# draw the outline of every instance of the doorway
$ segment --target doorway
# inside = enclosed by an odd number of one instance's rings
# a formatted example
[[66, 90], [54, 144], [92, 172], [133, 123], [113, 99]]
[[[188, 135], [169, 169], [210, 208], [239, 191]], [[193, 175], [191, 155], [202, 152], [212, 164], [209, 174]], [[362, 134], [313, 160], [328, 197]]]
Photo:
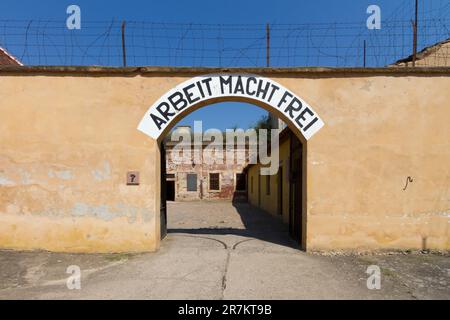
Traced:
[[[188, 121], [174, 128], [162, 139], [161, 152], [161, 172], [161, 236], [164, 237], [169, 223], [169, 233], [206, 233], [210, 234], [221, 233], [257, 233], [257, 220], [264, 220], [264, 214], [269, 214], [279, 222], [284, 223], [285, 229], [285, 236], [294, 240], [297, 247], [305, 248], [302, 236], [302, 196], [303, 172], [302, 141], [290, 127], [284, 127], [280, 136], [279, 157], [275, 160], [278, 166], [278, 171], [271, 177], [266, 175], [262, 178], [258, 168], [259, 162], [255, 164], [247, 163], [210, 163], [212, 158], [210, 151], [205, 151], [211, 142], [207, 141], [202, 141], [200, 152], [201, 162], [195, 162], [195, 148], [191, 146], [184, 149], [193, 152], [186, 157], [185, 163], [178, 163], [180, 155], [181, 148], [177, 148], [177, 143], [184, 141], [194, 143], [200, 136], [203, 140], [203, 131], [195, 131]], [[227, 159], [227, 141], [223, 139], [220, 151], [214, 150], [214, 155], [221, 159]], [[218, 207], [223, 206], [224, 211], [230, 216], [222, 216], [218, 209], [203, 217], [198, 214], [207, 208], [214, 208], [213, 203]], [[233, 206], [236, 213], [241, 215], [240, 224], [233, 221], [235, 215], [223, 203], [228, 201]], [[246, 193], [246, 203], [238, 204], [236, 200], [237, 192], [243, 189]], [[251, 183], [248, 191], [244, 182], [248, 178]], [[267, 239], [272, 239], [271, 233], [267, 232], [263, 237]], [[193, 215], [187, 220], [186, 212]], [[249, 157], [249, 150], [245, 150], [244, 154]], [[208, 205], [200, 203], [207, 200]], [[246, 205], [253, 207], [246, 210]], [[237, 160], [237, 150], [234, 155]], [[249, 143], [245, 148], [250, 148]], [[246, 175], [250, 172], [251, 176]]]
[[160, 238], [163, 239], [167, 234], [167, 202], [166, 183], [167, 185], [166, 176], [166, 152], [164, 142], [160, 143], [160, 181], [161, 185], [160, 200]]
[[169, 201], [175, 201], [175, 181], [173, 180], [166, 180], [166, 200]]
[[290, 145], [290, 180], [289, 203], [289, 232], [291, 236], [298, 244], [302, 245], [302, 231], [303, 227], [302, 223], [302, 213], [303, 209], [302, 196], [303, 191], [302, 188], [303, 177], [302, 168], [302, 155], [303, 151], [302, 144], [298, 138], [293, 134], [291, 132]]
[[280, 166], [278, 171], [277, 178], [277, 185], [278, 189], [277, 196], [278, 203], [277, 206], [277, 210], [278, 214], [282, 216], [283, 214], [283, 170], [281, 166]]

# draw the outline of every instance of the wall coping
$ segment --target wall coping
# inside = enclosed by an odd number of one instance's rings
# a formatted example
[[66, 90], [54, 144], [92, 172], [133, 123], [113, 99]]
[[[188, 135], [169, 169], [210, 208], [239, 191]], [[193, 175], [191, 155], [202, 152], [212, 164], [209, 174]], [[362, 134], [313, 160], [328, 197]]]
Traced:
[[145, 76], [160, 75], [170, 76], [195, 75], [221, 73], [248, 73], [271, 76], [282, 76], [339, 77], [362, 75], [363, 76], [376, 76], [380, 75], [397, 76], [450, 76], [450, 67], [395, 67], [373, 68], [343, 68], [309, 67], [277, 68], [229, 68], [195, 67], [154, 67], [150, 66], [136, 67], [111, 67], [89, 66], [0, 66], [0, 75], [56, 75], [120, 76], [132, 76], [141, 75]]

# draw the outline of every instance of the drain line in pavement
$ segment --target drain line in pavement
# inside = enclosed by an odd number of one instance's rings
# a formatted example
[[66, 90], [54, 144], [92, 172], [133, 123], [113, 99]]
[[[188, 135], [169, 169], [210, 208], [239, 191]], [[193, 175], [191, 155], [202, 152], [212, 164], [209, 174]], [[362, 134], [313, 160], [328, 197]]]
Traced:
[[223, 245], [224, 249], [228, 249], [228, 247], [226, 243], [220, 240], [214, 238], [199, 236], [186, 235], [180, 234], [172, 234], [170, 235], [177, 236], [193, 238], [197, 238], [210, 240], [218, 242], [222, 245]]

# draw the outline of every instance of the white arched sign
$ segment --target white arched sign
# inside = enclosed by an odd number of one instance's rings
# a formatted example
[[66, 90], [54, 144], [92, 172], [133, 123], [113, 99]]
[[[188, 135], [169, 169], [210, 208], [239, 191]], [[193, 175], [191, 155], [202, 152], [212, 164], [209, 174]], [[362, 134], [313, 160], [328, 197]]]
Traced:
[[195, 77], [182, 83], [169, 91], [150, 107], [139, 124], [138, 129], [156, 140], [179, 114], [200, 103], [204, 103], [210, 100], [229, 97], [238, 97], [259, 102], [272, 107], [276, 111], [281, 112], [290, 123], [299, 130], [306, 140], [312, 137], [324, 124], [314, 110], [303, 100], [281, 85], [267, 78], [249, 74], [212, 74]]

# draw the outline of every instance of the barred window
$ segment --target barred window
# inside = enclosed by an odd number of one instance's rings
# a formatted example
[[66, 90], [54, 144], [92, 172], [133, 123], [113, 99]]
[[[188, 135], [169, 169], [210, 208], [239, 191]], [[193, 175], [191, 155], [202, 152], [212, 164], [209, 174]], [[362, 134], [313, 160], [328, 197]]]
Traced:
[[209, 176], [209, 189], [212, 190], [216, 191], [220, 190], [220, 177], [219, 173], [210, 173]]

